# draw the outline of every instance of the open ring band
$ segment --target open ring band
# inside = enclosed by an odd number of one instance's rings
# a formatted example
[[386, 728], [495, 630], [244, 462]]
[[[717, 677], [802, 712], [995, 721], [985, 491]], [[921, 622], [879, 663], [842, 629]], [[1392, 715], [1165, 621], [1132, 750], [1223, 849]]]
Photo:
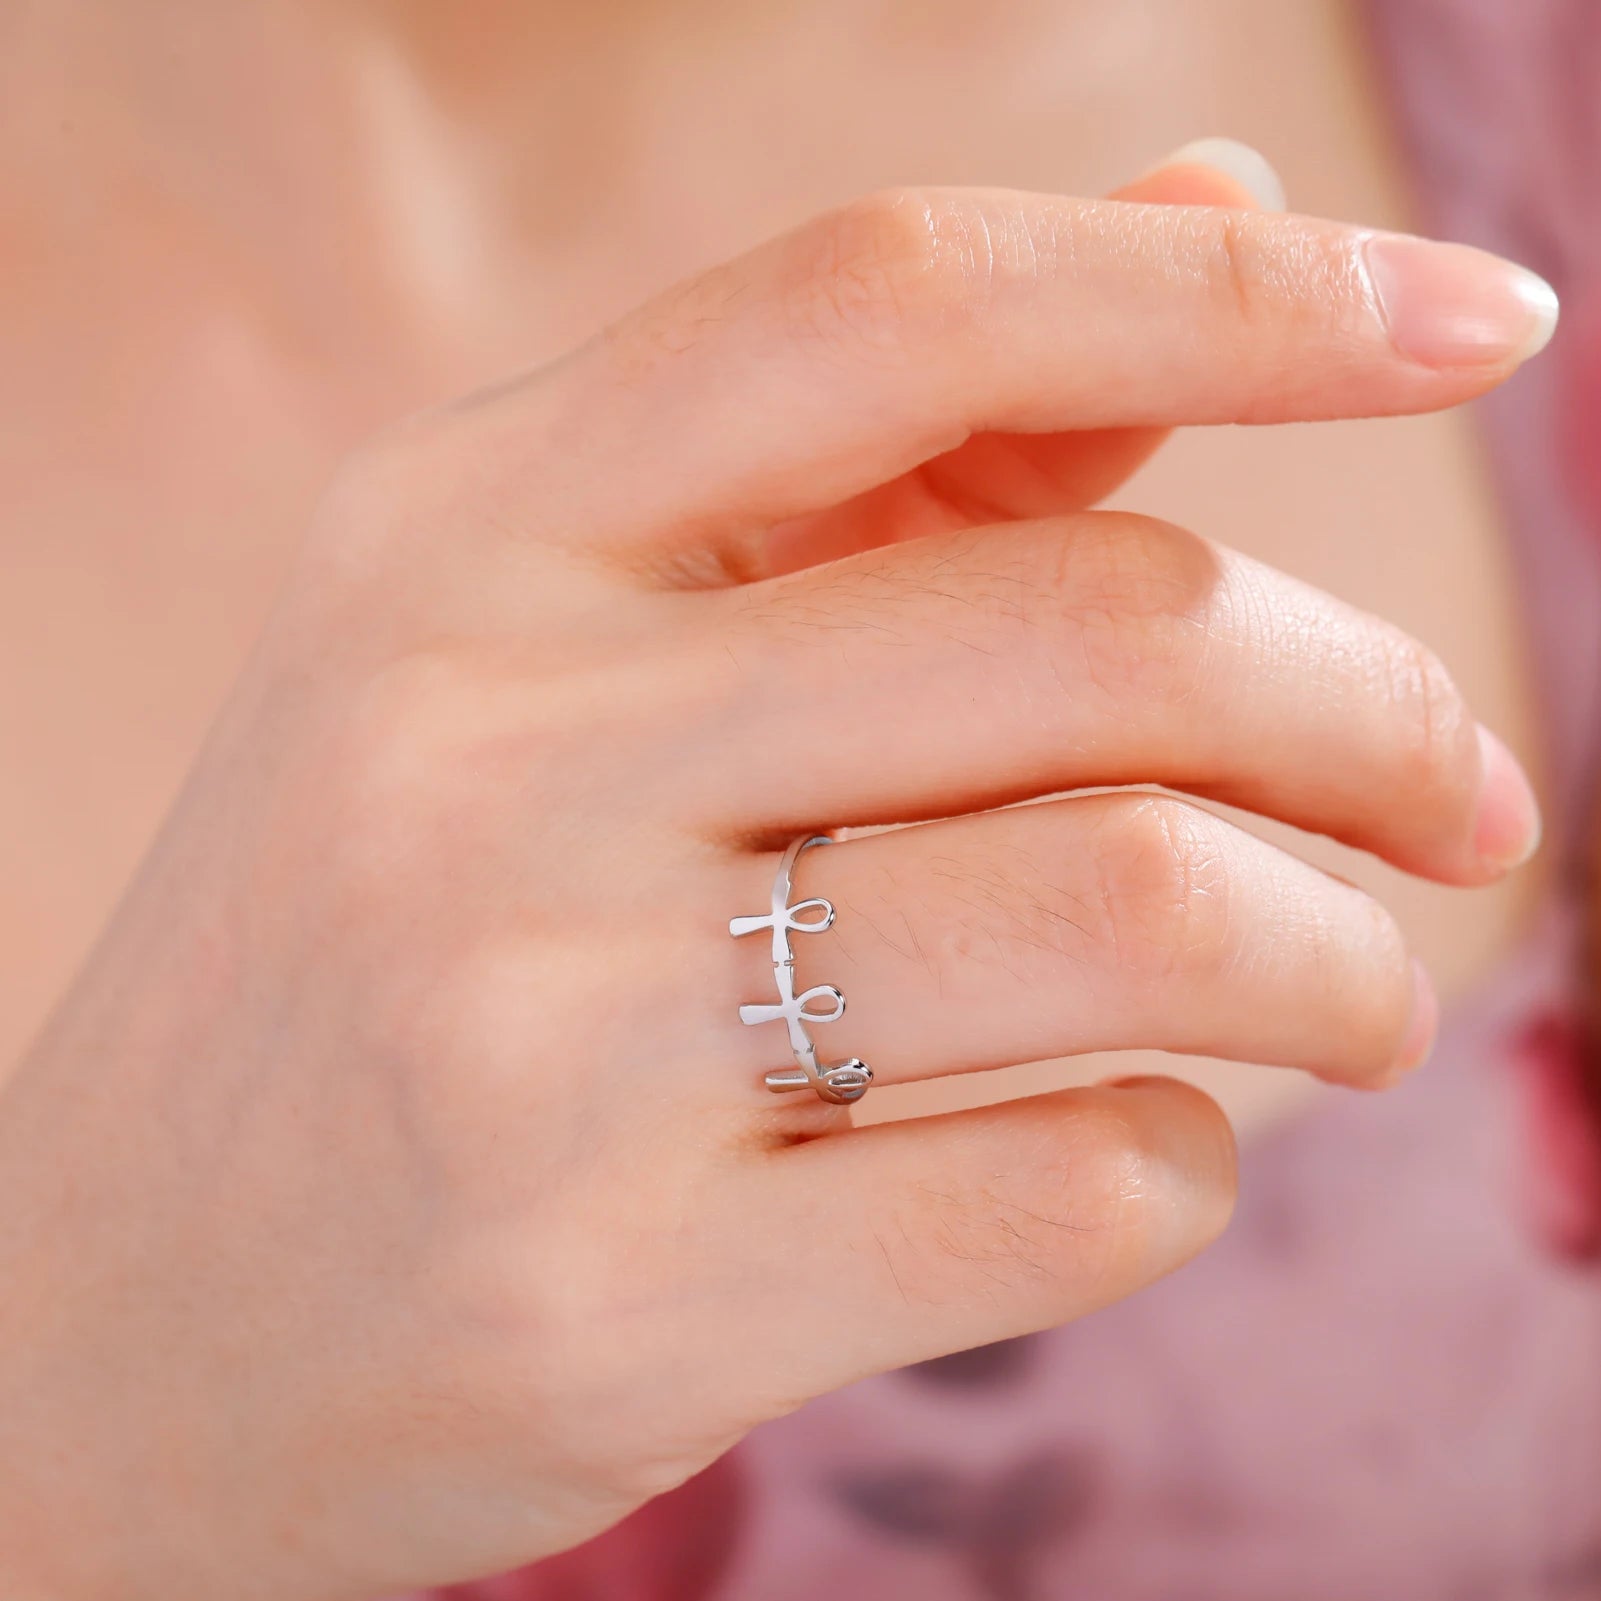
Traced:
[[778, 996], [777, 1004], [747, 1004], [738, 1008], [741, 1022], [750, 1025], [781, 1020], [786, 1026], [796, 1067], [766, 1073], [767, 1089], [779, 1093], [811, 1087], [824, 1101], [842, 1104], [860, 1100], [872, 1082], [872, 1070], [857, 1058], [821, 1065], [806, 1025], [837, 1020], [845, 1011], [845, 997], [836, 987], [823, 983], [796, 995], [791, 933], [820, 933], [832, 926], [836, 913], [830, 901], [817, 897], [790, 904], [796, 860], [807, 848], [834, 843], [827, 835], [798, 837], [786, 850], [775, 873], [770, 912], [761, 915], [734, 917], [729, 924], [729, 934], [736, 937], [771, 929], [773, 966]]

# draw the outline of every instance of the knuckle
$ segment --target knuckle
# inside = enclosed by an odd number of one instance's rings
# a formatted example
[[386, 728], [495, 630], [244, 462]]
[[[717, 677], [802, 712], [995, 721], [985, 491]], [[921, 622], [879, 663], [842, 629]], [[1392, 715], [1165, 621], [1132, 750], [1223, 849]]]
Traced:
[[915, 350], [919, 341], [971, 313], [990, 272], [981, 214], [974, 204], [930, 191], [903, 189], [873, 194], [819, 220], [801, 234], [784, 298], [790, 324], [802, 336], [893, 355]]
[[[575, 1464], [616, 1483], [619, 1477], [638, 1473], [637, 1499], [656, 1493], [685, 1475], [684, 1464], [638, 1451], [623, 1465], [595, 1427], [595, 1419], [632, 1417], [649, 1394], [657, 1371], [640, 1353], [665, 1337], [691, 1339], [690, 1321], [678, 1313], [683, 1275], [693, 1269], [679, 1230], [660, 1226], [619, 1204], [613, 1173], [579, 1158], [568, 1165], [560, 1184], [535, 1179], [532, 1208], [540, 1220], [540, 1257], [553, 1271], [519, 1275], [497, 1307], [494, 1286], [486, 1300], [497, 1320], [496, 1369], [521, 1391], [520, 1413], [540, 1419], [541, 1429], [562, 1437], [562, 1448]], [[687, 1162], [663, 1169], [661, 1184], [682, 1198], [687, 1211], [699, 1214], [728, 1204], [725, 1193]], [[538, 1349], [543, 1360], [531, 1372], [525, 1353]], [[596, 1218], [613, 1220], [615, 1229], [596, 1231]]]
[[1398, 779], [1403, 793], [1413, 794], [1427, 804], [1458, 806], [1470, 804], [1477, 770], [1476, 742], [1473, 716], [1445, 665], [1432, 650], [1407, 634], [1388, 634], [1383, 650], [1389, 702], [1399, 715], [1400, 738]]
[[1174, 217], [1173, 255], [1198, 283], [1204, 311], [1237, 336], [1253, 361], [1282, 373], [1280, 382], [1230, 408], [1229, 420], [1245, 423], [1281, 415], [1288, 397], [1312, 399], [1322, 368], [1295, 359], [1309, 345], [1349, 334], [1366, 314], [1367, 294], [1347, 237], [1300, 220], [1229, 209], [1203, 209]]
[[403, 521], [416, 504], [418, 488], [433, 477], [426, 460], [434, 437], [433, 427], [425, 417], [415, 416], [400, 421], [360, 445], [342, 460], [322, 495], [316, 517], [317, 525], [338, 535], [362, 537], [391, 529]]
[[375, 597], [403, 589], [409, 568], [427, 547], [430, 526], [447, 515], [445, 501], [460, 478], [436, 421], [420, 414], [398, 422], [345, 457], [323, 491], [312, 514], [308, 539], [301, 551], [295, 598], [329, 629], [370, 616]]
[[1165, 1267], [1175, 1205], [1197, 1208], [1199, 1244], [1222, 1230], [1235, 1194], [1234, 1140], [1229, 1123], [1209, 1097], [1174, 1084], [1167, 1093], [1190, 1104], [1183, 1111], [1187, 1156], [1180, 1167], [1116, 1093], [1067, 1091], [1072, 1107], [1059, 1117], [1041, 1117], [1030, 1127], [1034, 1138], [1011, 1141], [1004, 1173], [962, 1184], [950, 1179], [924, 1182], [915, 1196], [916, 1222], [898, 1232], [918, 1247], [895, 1264], [902, 1289], [933, 1302], [970, 1292], [975, 1274], [1009, 1294], [1025, 1294], [1039, 1304], [1047, 1320], [1056, 1320], [1123, 1293], [1150, 1276], [1155, 1262]]
[[[1188, 1239], [1183, 1255], [1212, 1241], [1227, 1224], [1237, 1192], [1237, 1151], [1232, 1125], [1213, 1098], [1191, 1085], [1165, 1079], [1160, 1082], [1161, 1112], [1134, 1110], [1147, 1098], [1117, 1091], [1091, 1090], [1062, 1130], [1054, 1155], [1055, 1169], [1039, 1178], [1065, 1196], [1070, 1190], [1076, 1219], [1094, 1241], [1081, 1294], [1091, 1303], [1117, 1297], [1173, 1264], [1175, 1233]], [[1175, 1230], [1175, 1212], [1182, 1212], [1182, 1224]]]
[[597, 347], [605, 353], [614, 370], [627, 382], [638, 382], [657, 369], [694, 350], [710, 332], [726, 322], [752, 286], [745, 265], [738, 261], [721, 263], [658, 294], [599, 334]]
[[1255, 227], [1247, 215], [1228, 210], [1208, 210], [1198, 217], [1195, 225], [1202, 230], [1206, 285], [1221, 310], [1248, 327], [1263, 320], [1266, 308], [1263, 303], [1263, 285], [1270, 281]]
[[[1336, 1035], [1351, 1073], [1360, 1079], [1386, 1083], [1391, 1076], [1411, 1021], [1412, 991], [1410, 956], [1407, 942], [1393, 914], [1376, 899], [1354, 890], [1358, 923], [1355, 937], [1362, 949], [1359, 957], [1347, 949], [1331, 948], [1327, 959], [1325, 992], [1332, 1014], [1339, 1017], [1341, 1025]], [[1351, 983], [1353, 967], [1361, 972], [1361, 983]]]
[[1162, 795], [1143, 795], [1111, 806], [1102, 822], [1100, 848], [1094, 852], [1096, 904], [1103, 936], [1120, 968], [1129, 975], [1163, 979], [1182, 973], [1192, 977], [1221, 973], [1233, 958], [1238, 944], [1231, 905], [1231, 880], [1234, 871], [1224, 839], [1226, 824], [1200, 807]]
[[1222, 574], [1217, 554], [1205, 540], [1173, 525], [1133, 515], [1100, 513], [1078, 519], [1070, 537], [1059, 543], [1045, 592], [1057, 597], [1057, 614], [1047, 620], [1046, 634], [1055, 651], [1067, 654], [1056, 674], [1082, 688], [1085, 683], [1123, 709], [1179, 706], [1197, 693], [1205, 638], [1220, 603]]
[[[526, 1259], [495, 1245], [462, 1254], [447, 1272], [452, 1321], [448, 1331], [456, 1381], [462, 1400], [486, 1417], [538, 1420], [539, 1453], [559, 1452], [574, 1479], [605, 1483], [621, 1498], [641, 1500], [676, 1484], [697, 1462], [642, 1450], [620, 1459], [613, 1438], [594, 1427], [594, 1419], [634, 1415], [647, 1394], [652, 1374], [639, 1355], [650, 1336], [640, 1325], [639, 1305], [671, 1306], [664, 1241], [653, 1239], [654, 1255], [641, 1248], [630, 1265], [595, 1247], [594, 1216], [609, 1208], [609, 1200], [593, 1173], [568, 1171], [563, 1178], [584, 1206], [558, 1205], [545, 1184], [531, 1183], [524, 1203], [540, 1221], [540, 1260], [548, 1271], [529, 1273]], [[573, 1210], [592, 1219], [586, 1228], [566, 1223]], [[537, 1364], [526, 1360], [530, 1349], [541, 1353]]]
[[[652, 816], [686, 804], [705, 789], [702, 749], [682, 732], [713, 713], [711, 669], [699, 671], [689, 650], [645, 676], [633, 664], [604, 662], [562, 670], [528, 664], [522, 652], [449, 643], [406, 651], [359, 675], [322, 732], [307, 768], [298, 804], [314, 803], [333, 883], [394, 913], [398, 904], [466, 905], [466, 884], [504, 878], [510, 864], [528, 864], [526, 825], [530, 807], [557, 806], [595, 819], [633, 804], [641, 759], [653, 756]], [[571, 842], [562, 869], [573, 872], [584, 847]]]
[[392, 917], [426, 904], [449, 904], [459, 873], [485, 867], [496, 842], [505, 839], [515, 797], [539, 768], [545, 740], [543, 720], [530, 712], [521, 685], [501, 683], [448, 649], [411, 651], [365, 676], [341, 705], [338, 725], [328, 734], [315, 766], [318, 812], [328, 821], [326, 877], [347, 899]]
[[416, 836], [427, 832], [442, 776], [452, 770], [444, 748], [449, 720], [440, 714], [441, 677], [448, 671], [436, 657], [414, 655], [390, 664], [364, 682], [346, 703], [321, 775], [336, 839], [336, 865], [364, 879], [383, 876], [386, 864], [415, 861]]
[[376, 518], [380, 520], [391, 514], [402, 501], [401, 481], [405, 474], [404, 455], [388, 435], [363, 443], [340, 463], [323, 494], [320, 510], [325, 520], [339, 527], [365, 525]]

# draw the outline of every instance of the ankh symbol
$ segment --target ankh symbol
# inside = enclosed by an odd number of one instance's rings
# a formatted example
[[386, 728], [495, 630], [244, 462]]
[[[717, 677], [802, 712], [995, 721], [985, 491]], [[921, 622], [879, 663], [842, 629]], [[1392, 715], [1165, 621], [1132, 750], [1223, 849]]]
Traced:
[[786, 851], [775, 874], [768, 914], [736, 917], [729, 921], [729, 932], [734, 938], [768, 929], [772, 932], [772, 954], [778, 1003], [743, 1004], [738, 1010], [742, 1022], [749, 1025], [778, 1021], [784, 1022], [797, 1068], [767, 1073], [765, 1083], [775, 1093], [811, 1086], [822, 1099], [838, 1103], [859, 1099], [872, 1081], [871, 1069], [856, 1058], [823, 1067], [805, 1025], [835, 1021], [845, 1012], [845, 996], [831, 984], [816, 985], [797, 996], [794, 990], [794, 959], [789, 939], [791, 932], [820, 933], [833, 926], [835, 912], [832, 903], [820, 896], [789, 905], [794, 864], [800, 853], [811, 845], [833, 843], [826, 835], [795, 840]]

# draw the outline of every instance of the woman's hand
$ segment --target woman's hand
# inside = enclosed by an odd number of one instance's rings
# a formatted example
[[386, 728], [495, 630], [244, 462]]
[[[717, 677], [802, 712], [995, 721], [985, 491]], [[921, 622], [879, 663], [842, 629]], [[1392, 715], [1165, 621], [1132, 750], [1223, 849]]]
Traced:
[[1381, 906], [1184, 798], [1128, 791], [995, 811], [1009, 801], [1091, 786], [1157, 783], [1322, 830], [1441, 881], [1488, 883], [1531, 849], [1537, 819], [1524, 781], [1425, 648], [1377, 620], [1177, 527], [1085, 510], [1170, 424], [1308, 418], [1444, 407], [1495, 384], [1535, 345], [1550, 319], [1516, 270], [1473, 252], [1247, 212], [931, 190], [869, 199], [668, 294], [553, 368], [410, 423], [351, 463], [322, 506], [292, 584], [165, 832], [92, 963], [0, 1103], [0, 1552], [18, 1600], [358, 1597], [508, 1566], [576, 1541], [714, 1458], [754, 1424], [859, 1376], [1061, 1322], [1151, 1282], [1219, 1232], [1234, 1194], [1232, 1138], [1212, 1103], [1174, 1082], [1141, 1081], [861, 1130], [811, 1096], [769, 1096], [762, 1072], [789, 1064], [782, 1029], [741, 1027], [737, 1008], [772, 992], [764, 941], [729, 939], [729, 918], [762, 910], [784, 841], [822, 826], [940, 819], [802, 856], [797, 894], [833, 900], [834, 929], [798, 940], [799, 985], [838, 983], [851, 1011], [821, 1032], [828, 1054], [867, 1057], [881, 1084], [1108, 1047], [1154, 1046], [1290, 1065], [1357, 1086], [1387, 1084], [1427, 1051], [1435, 1009]]

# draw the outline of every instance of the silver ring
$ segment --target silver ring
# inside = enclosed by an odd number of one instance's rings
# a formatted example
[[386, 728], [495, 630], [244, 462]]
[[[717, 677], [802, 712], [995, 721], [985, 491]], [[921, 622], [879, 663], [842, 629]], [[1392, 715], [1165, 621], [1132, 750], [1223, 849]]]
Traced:
[[772, 960], [778, 996], [777, 1004], [750, 1004], [739, 1007], [740, 1020], [748, 1026], [781, 1020], [786, 1026], [796, 1067], [767, 1073], [764, 1081], [771, 1092], [779, 1093], [810, 1088], [825, 1101], [843, 1105], [861, 1099], [873, 1080], [872, 1070], [860, 1058], [821, 1065], [806, 1025], [835, 1021], [845, 1012], [845, 996], [831, 984], [817, 985], [796, 996], [791, 933], [821, 933], [833, 925], [836, 911], [828, 900], [816, 897], [790, 904], [796, 859], [809, 847], [834, 843], [827, 835], [798, 837], [786, 850], [775, 873], [770, 911], [764, 915], [733, 917], [728, 932], [735, 938], [767, 929], [772, 933]]

